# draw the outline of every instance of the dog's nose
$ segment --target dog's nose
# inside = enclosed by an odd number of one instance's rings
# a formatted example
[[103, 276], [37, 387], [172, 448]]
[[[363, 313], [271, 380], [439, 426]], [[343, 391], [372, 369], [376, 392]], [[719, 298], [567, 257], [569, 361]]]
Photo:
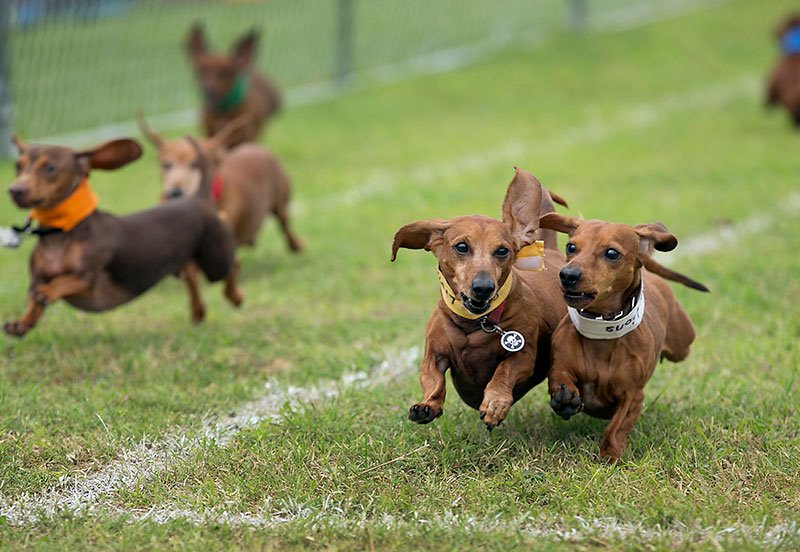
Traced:
[[471, 287], [474, 298], [479, 301], [486, 301], [491, 297], [495, 290], [495, 284], [489, 275], [479, 273], [472, 281]]
[[8, 191], [14, 201], [18, 201], [24, 198], [26, 192], [25, 189], [11, 186]]
[[167, 194], [167, 198], [170, 199], [178, 198], [182, 196], [183, 195], [183, 191], [179, 188], [172, 188]]
[[575, 286], [579, 281], [582, 275], [582, 270], [578, 267], [574, 267], [566, 266], [561, 269], [559, 273], [560, 279], [564, 288], [571, 288]]

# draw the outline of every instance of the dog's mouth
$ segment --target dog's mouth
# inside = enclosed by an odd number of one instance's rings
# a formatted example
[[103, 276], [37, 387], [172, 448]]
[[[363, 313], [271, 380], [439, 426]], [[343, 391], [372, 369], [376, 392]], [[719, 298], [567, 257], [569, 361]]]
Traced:
[[24, 209], [28, 209], [35, 208], [42, 205], [45, 201], [43, 199], [33, 200], [25, 196], [12, 196], [12, 202], [19, 208]]
[[463, 293], [461, 293], [461, 297], [463, 306], [469, 311], [474, 314], [482, 314], [486, 312], [489, 308], [491, 302], [488, 300], [484, 301], [480, 301], [473, 299], [469, 297]]
[[589, 306], [594, 300], [597, 294], [589, 292], [582, 292], [571, 290], [562, 290], [563, 296], [566, 303], [571, 307], [580, 309]]

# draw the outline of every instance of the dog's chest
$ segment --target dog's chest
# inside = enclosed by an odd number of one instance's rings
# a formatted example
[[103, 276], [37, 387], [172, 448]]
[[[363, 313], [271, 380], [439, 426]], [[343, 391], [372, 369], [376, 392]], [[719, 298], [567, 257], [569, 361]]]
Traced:
[[81, 243], [77, 243], [64, 240], [59, 240], [45, 244], [40, 243], [34, 251], [33, 260], [33, 271], [44, 280], [48, 281], [63, 274], [79, 272], [83, 263], [85, 252], [85, 246]]

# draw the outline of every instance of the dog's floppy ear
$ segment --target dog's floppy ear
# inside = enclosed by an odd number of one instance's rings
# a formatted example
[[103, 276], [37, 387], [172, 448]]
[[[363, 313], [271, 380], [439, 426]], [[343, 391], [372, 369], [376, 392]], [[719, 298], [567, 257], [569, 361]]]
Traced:
[[14, 145], [20, 155], [24, 153], [29, 147], [29, 145], [23, 141], [15, 134], [11, 136], [11, 141]]
[[254, 59], [259, 38], [259, 34], [256, 30], [252, 30], [240, 38], [232, 48], [231, 55], [239, 69], [242, 70], [248, 67]]
[[393, 239], [391, 261], [395, 261], [399, 248], [416, 249], [424, 249], [432, 252], [436, 255], [443, 241], [443, 233], [449, 226], [449, 221], [444, 219], [431, 219], [429, 220], [412, 222], [401, 227], [396, 233]]
[[163, 138], [148, 125], [144, 116], [143, 110], [139, 109], [136, 113], [136, 118], [140, 129], [143, 135], [159, 150], [161, 150], [164, 144]]
[[95, 148], [76, 152], [75, 155], [88, 175], [89, 169], [113, 170], [117, 169], [139, 158], [142, 154], [142, 149], [140, 144], [134, 140], [130, 139], [116, 139], [105, 143]]
[[643, 263], [653, 253], [653, 249], [664, 252], [671, 251], [677, 247], [678, 241], [676, 237], [667, 231], [663, 224], [658, 223], [636, 225], [634, 228], [639, 237], [639, 258]]
[[191, 28], [186, 41], [186, 50], [188, 55], [192, 60], [206, 53], [208, 49], [203, 27], [199, 22], [195, 22]]
[[580, 224], [581, 220], [574, 217], [565, 216], [555, 212], [548, 212], [541, 216], [539, 222], [541, 228], [554, 230], [571, 236], [573, 234]]
[[508, 187], [502, 208], [502, 220], [510, 229], [517, 250], [532, 243], [535, 239], [535, 234], [539, 227], [539, 218], [542, 201], [542, 187], [538, 180], [530, 173], [516, 167], [515, 175]]

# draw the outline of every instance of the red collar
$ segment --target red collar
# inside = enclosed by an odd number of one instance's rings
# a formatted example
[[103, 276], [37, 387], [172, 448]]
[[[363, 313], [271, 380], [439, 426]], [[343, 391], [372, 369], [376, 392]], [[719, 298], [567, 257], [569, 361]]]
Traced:
[[219, 203], [224, 187], [224, 181], [222, 176], [218, 171], [214, 176], [212, 183], [211, 195], [213, 200], [217, 203]]
[[506, 305], [506, 301], [503, 301], [500, 305], [487, 315], [486, 319], [489, 323], [497, 325], [501, 319]]

